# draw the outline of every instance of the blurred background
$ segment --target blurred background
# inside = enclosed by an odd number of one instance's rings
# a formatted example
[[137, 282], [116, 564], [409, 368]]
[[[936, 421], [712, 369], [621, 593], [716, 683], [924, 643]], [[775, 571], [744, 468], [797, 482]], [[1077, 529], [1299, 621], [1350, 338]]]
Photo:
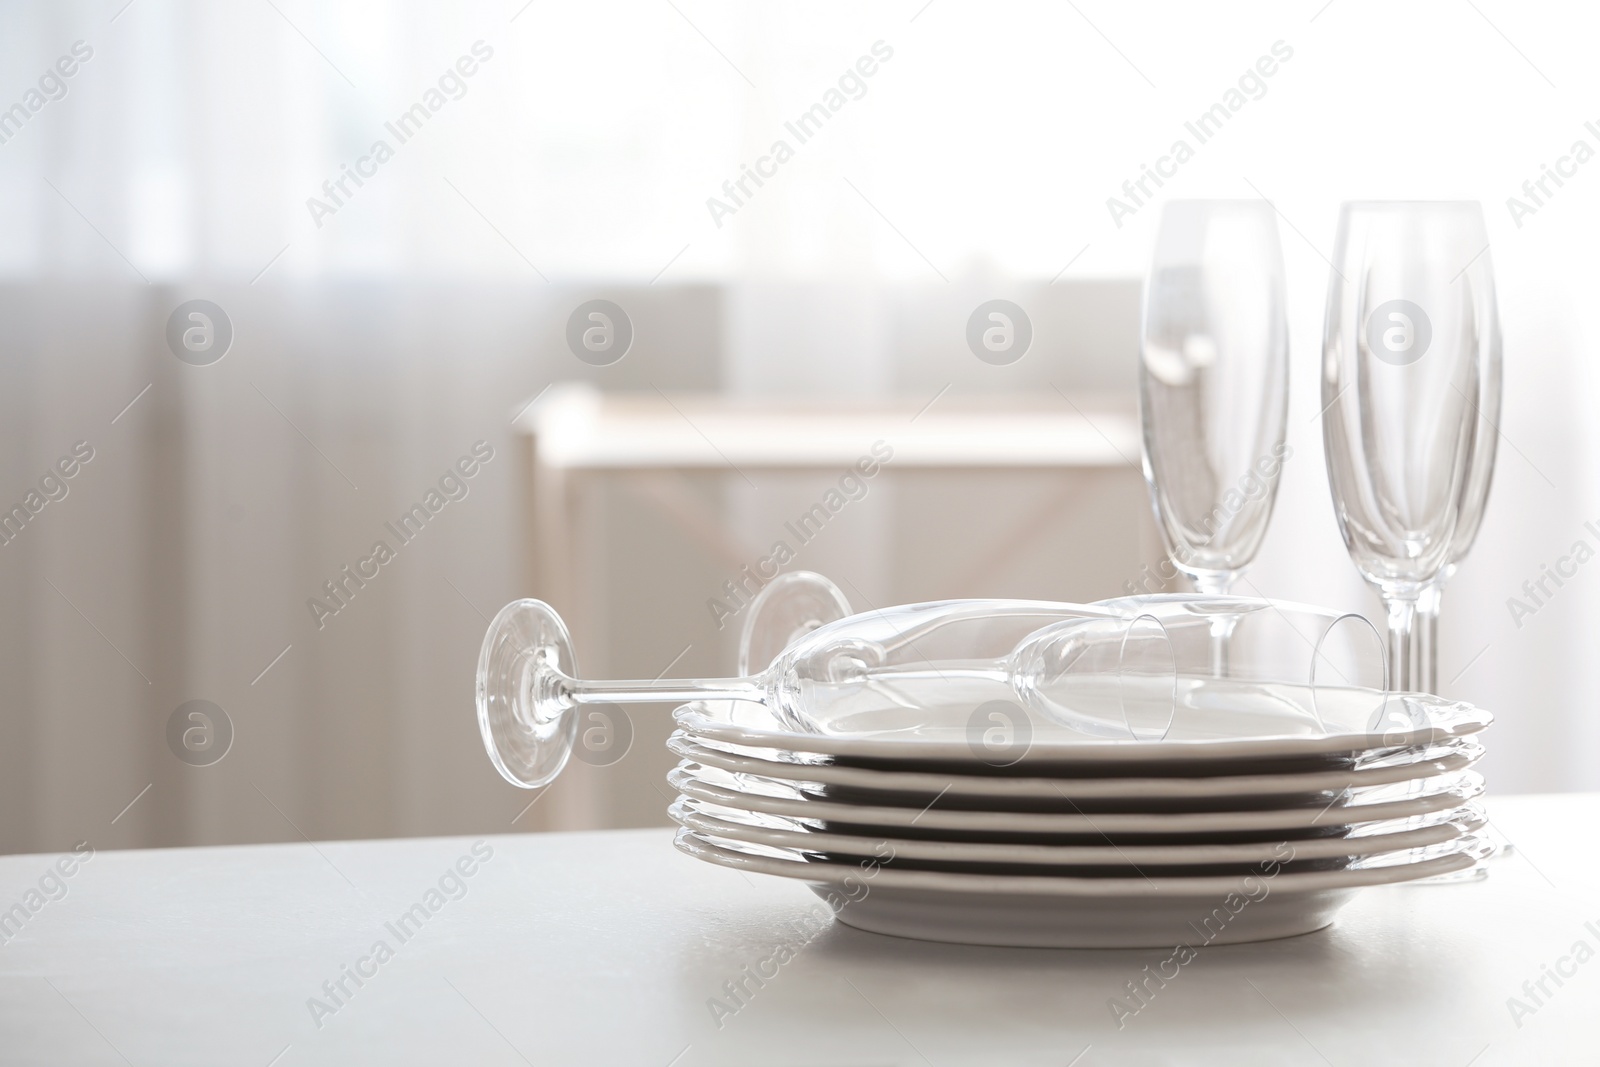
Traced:
[[[830, 574], [860, 606], [978, 594], [1092, 600], [1144, 583], [1161, 557], [1137, 463], [1136, 380], [1140, 283], [1164, 197], [1267, 197], [1279, 210], [1292, 316], [1291, 448], [1272, 525], [1245, 591], [1380, 615], [1339, 542], [1322, 461], [1317, 349], [1337, 208], [1345, 198], [1481, 199], [1488, 219], [1505, 337], [1505, 404], [1498, 472], [1480, 539], [1446, 593], [1440, 671], [1443, 691], [1496, 712], [1483, 770], [1498, 793], [1600, 787], [1594, 650], [1600, 567], [1582, 568], [1531, 616], [1516, 619], [1506, 603], [1598, 524], [1593, 318], [1600, 163], [1581, 162], [1528, 213], [1506, 205], [1582, 142], [1600, 150], [1594, 11], [1558, 4], [1325, 2], [1131, 6], [1100, 2], [743, 4], [685, 0], [570, 5], [541, 0], [450, 4], [9, 0], [0, 14], [0, 507], [25, 509], [0, 542], [0, 851], [149, 846], [665, 824], [666, 712], [632, 708], [632, 744], [604, 766], [575, 764], [546, 797], [503, 784], [484, 755], [473, 716], [473, 668], [488, 618], [509, 598], [542, 595], [573, 619], [583, 670], [598, 677], [715, 676], [732, 671], [738, 626], [711, 606], [844, 472], [782, 462], [805, 444], [808, 418], [870, 448], [930, 436], [971, 441], [1013, 412], [1057, 419], [1063, 441], [1021, 442], [1005, 471], [953, 453], [940, 465], [889, 464], [786, 565]], [[1282, 61], [1152, 197], [1124, 191], [1267, 54]], [[994, 298], [1024, 308], [1033, 336], [1023, 359], [995, 366], [968, 348], [968, 318]], [[575, 311], [602, 298], [621, 308], [633, 337], [623, 359], [596, 367], [567, 342]], [[225, 754], [203, 766], [180, 759], [169, 726], [188, 701], [206, 701]], [[177, 344], [196, 299], [220, 309], [204, 359]], [[757, 470], [734, 460], [755, 426], [774, 455]], [[356, 583], [341, 568], [362, 569], [380, 539], [394, 555]], [[430, 517], [407, 539], [389, 530], [418, 503]]]

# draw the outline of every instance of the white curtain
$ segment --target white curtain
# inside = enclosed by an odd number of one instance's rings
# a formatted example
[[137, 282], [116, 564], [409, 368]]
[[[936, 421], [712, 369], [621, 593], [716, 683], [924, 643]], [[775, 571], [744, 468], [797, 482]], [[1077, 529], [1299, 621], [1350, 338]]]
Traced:
[[[1499, 472], [1479, 545], [1446, 597], [1441, 675], [1447, 690], [1498, 712], [1487, 771], [1503, 790], [1600, 786], [1590, 645], [1600, 570], [1584, 568], [1518, 628], [1505, 605], [1597, 520], [1594, 337], [1584, 314], [1599, 277], [1586, 241], [1600, 222], [1600, 164], [1586, 164], [1518, 226], [1504, 204], [1581, 138], [1600, 149], [1583, 97], [1594, 13], [1555, 8], [1384, 10], [1381, 34], [1359, 4], [1146, 9], [1099, 3], [749, 5], [717, 2], [408, 4], [21, 0], [0, 10], [0, 441], [0, 503], [18, 501], [79, 440], [96, 456], [0, 555], [0, 849], [53, 848], [80, 838], [122, 845], [447, 831], [508, 825], [523, 801], [492, 778], [470, 722], [470, 672], [483, 618], [521, 588], [518, 467], [506, 426], [514, 409], [555, 378], [587, 377], [606, 387], [829, 393], [996, 391], [1128, 371], [1075, 362], [1080, 346], [1130, 355], [1122, 304], [1107, 340], [1082, 323], [1014, 370], [961, 366], [958, 326], [976, 302], [1013, 283], [1138, 278], [1153, 238], [1154, 203], [1116, 224], [1105, 204], [1281, 40], [1294, 54], [1159, 195], [1272, 197], [1280, 210], [1293, 299], [1292, 459], [1266, 546], [1250, 578], [1264, 594], [1372, 610], [1338, 542], [1321, 465], [1316, 348], [1337, 201], [1352, 197], [1463, 196], [1486, 204], [1505, 324], [1507, 392]], [[498, 450], [469, 493], [319, 631], [304, 604], [479, 439]], [[561, 323], [577, 300], [619, 291], [663, 328], [618, 367], [591, 372], [561, 348]], [[191, 698], [216, 701], [235, 723], [237, 749], [212, 769], [181, 766], [166, 749], [166, 717]], [[166, 317], [188, 298], [218, 302], [234, 322], [234, 348], [214, 367], [187, 367], [166, 350]], [[820, 104], [830, 116], [804, 143], [788, 127]], [[722, 212], [747, 168], [770, 173]]]

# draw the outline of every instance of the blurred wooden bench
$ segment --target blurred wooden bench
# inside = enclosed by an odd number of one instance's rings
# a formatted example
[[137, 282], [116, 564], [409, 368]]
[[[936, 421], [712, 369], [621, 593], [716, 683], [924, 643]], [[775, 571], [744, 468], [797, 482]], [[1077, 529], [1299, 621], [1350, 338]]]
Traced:
[[[581, 383], [560, 383], [548, 389], [518, 416], [515, 426], [528, 437], [531, 468], [529, 571], [541, 595], [571, 619], [581, 608], [574, 586], [574, 495], [578, 479], [599, 475], [627, 475], [687, 533], [736, 566], [746, 555], [682, 490], [680, 475], [720, 471], [753, 484], [762, 472], [834, 472], [850, 468], [880, 439], [894, 450], [885, 472], [1061, 471], [1100, 468], [1140, 470], [1140, 425], [1134, 404], [1101, 396], [992, 397], [820, 402], [701, 394], [603, 394]], [[1051, 515], [1031, 514], [1023, 538]]]

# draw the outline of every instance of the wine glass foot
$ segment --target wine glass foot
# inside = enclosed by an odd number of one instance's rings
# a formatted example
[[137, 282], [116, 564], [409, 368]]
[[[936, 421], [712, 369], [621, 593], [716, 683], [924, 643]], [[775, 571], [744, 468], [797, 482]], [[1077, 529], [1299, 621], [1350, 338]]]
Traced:
[[740, 676], [749, 676], [764, 671], [779, 654], [797, 639], [825, 624], [847, 617], [852, 612], [848, 600], [835, 584], [822, 575], [807, 571], [796, 571], [780, 575], [765, 586], [750, 604], [741, 632], [737, 668]]
[[494, 618], [484, 639], [478, 664], [476, 696], [478, 720], [485, 748], [498, 772], [510, 783], [529, 790], [548, 784], [560, 773], [570, 755], [578, 721], [560, 695], [559, 680], [578, 676], [571, 638], [560, 616], [546, 603], [530, 598], [508, 603]]

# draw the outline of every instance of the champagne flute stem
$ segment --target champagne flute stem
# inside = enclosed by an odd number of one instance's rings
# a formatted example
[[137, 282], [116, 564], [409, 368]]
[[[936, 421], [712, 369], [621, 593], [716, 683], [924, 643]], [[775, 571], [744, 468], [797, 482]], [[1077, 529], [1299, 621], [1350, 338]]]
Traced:
[[1416, 625], [1417, 681], [1419, 690], [1428, 693], [1438, 693], [1437, 667], [1438, 647], [1438, 626], [1442, 588], [1442, 582], [1436, 582], [1425, 588], [1418, 599]]
[[[1232, 633], [1238, 621], [1238, 615], [1217, 615], [1210, 622], [1211, 644], [1211, 672], [1213, 677], [1224, 678], [1230, 675], [1229, 650]], [[1225, 596], [1239, 572], [1223, 572], [1211, 572], [1193, 575], [1192, 580], [1198, 593], [1214, 596]]]
[[1413, 592], [1409, 595], [1385, 594], [1384, 599], [1388, 622], [1388, 658], [1385, 687], [1392, 693], [1416, 691], [1415, 653], [1416, 649], [1417, 594]]

